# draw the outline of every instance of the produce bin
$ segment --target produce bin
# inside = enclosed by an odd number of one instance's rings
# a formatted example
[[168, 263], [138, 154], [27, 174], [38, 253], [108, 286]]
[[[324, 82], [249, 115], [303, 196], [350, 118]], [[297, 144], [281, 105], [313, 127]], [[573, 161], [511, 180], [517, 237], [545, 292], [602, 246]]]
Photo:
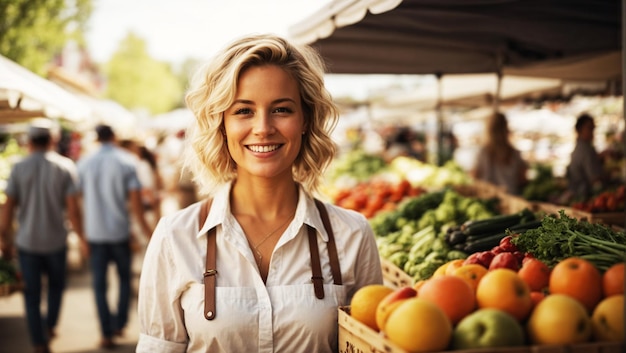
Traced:
[[399, 288], [407, 286], [412, 286], [414, 282], [412, 277], [407, 274], [394, 264], [388, 260], [381, 257], [381, 265], [383, 273], [383, 280], [384, 284], [392, 288]]
[[500, 202], [500, 209], [503, 214], [513, 214], [521, 211], [526, 208], [535, 213], [538, 207], [536, 202], [532, 202], [525, 199], [519, 196], [513, 195], [503, 192], [498, 195]]
[[503, 188], [495, 185], [491, 183], [480, 180], [473, 180], [470, 184], [458, 185], [453, 188], [460, 194], [464, 196], [468, 196], [475, 197], [483, 199], [488, 199], [492, 198], [497, 197], [504, 192]]
[[[338, 323], [339, 327], [338, 342], [339, 353], [409, 353], [381, 335], [377, 332], [350, 316], [350, 308], [347, 306], [342, 306], [338, 308]], [[453, 353], [457, 352], [462, 353], [623, 353], [626, 348], [624, 342], [599, 342], [570, 345], [539, 345], [486, 349], [479, 349], [447, 351], [447, 353]]]

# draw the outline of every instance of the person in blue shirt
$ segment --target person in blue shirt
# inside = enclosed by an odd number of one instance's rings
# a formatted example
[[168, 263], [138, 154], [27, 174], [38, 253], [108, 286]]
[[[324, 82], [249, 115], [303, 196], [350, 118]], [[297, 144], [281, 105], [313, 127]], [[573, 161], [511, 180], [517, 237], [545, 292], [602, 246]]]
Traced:
[[[90, 265], [93, 276], [93, 284], [102, 337], [100, 344], [101, 348], [110, 348], [114, 346], [113, 337], [122, 333], [128, 319], [128, 313], [131, 294], [131, 214], [134, 215], [146, 237], [150, 238], [152, 231], [145, 217], [141, 195], [141, 184], [138, 178], [135, 164], [130, 154], [118, 147], [113, 129], [107, 125], [98, 125], [95, 130], [101, 146], [96, 152], [83, 158], [78, 161], [79, 183], [83, 201], [85, 233], [90, 249]], [[110, 262], [116, 264], [119, 281], [118, 301], [115, 315], [107, 303], [107, 269]]]

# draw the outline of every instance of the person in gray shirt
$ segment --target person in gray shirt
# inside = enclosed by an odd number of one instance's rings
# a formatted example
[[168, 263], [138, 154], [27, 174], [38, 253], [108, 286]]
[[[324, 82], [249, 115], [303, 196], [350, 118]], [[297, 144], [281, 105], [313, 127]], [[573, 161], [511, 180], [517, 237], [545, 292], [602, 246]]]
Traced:
[[[14, 215], [17, 211], [17, 230], [15, 238], [15, 245], [24, 284], [25, 309], [29, 332], [36, 352], [42, 353], [49, 352], [49, 341], [54, 335], [54, 329], [58, 321], [66, 279], [67, 247], [68, 230], [66, 226], [66, 220], [70, 221], [73, 229], [79, 237], [82, 254], [87, 257], [88, 250], [83, 231], [81, 215], [77, 195], [78, 178], [75, 164], [72, 160], [53, 151], [53, 123], [46, 119], [34, 120], [28, 130], [30, 154], [13, 166], [5, 192], [7, 196], [0, 228], [0, 242], [3, 255], [10, 259], [13, 255], [13, 243], [11, 236]], [[42, 278], [45, 274], [48, 278], [47, 315], [44, 319], [41, 309]]]

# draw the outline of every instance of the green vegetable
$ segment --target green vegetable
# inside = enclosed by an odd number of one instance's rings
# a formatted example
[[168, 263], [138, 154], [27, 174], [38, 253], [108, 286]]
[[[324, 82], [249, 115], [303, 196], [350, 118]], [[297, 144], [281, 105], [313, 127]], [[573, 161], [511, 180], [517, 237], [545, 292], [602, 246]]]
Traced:
[[446, 255], [447, 262], [448, 261], [459, 259], [465, 259], [468, 257], [467, 253], [464, 252], [459, 250], [450, 250]]
[[501, 232], [510, 227], [529, 220], [535, 219], [535, 215], [529, 210], [525, 208], [524, 210], [513, 214], [499, 215], [480, 220], [467, 221], [462, 227], [463, 232], [469, 236], [475, 235], [492, 234], [496, 232]]
[[485, 237], [472, 241], [467, 241], [463, 249], [465, 253], [472, 254], [478, 252], [486, 251], [491, 249], [499, 244], [502, 239], [506, 236], [505, 232], [497, 233], [497, 234]]
[[577, 220], [565, 214], [564, 210], [560, 210], [558, 215], [546, 215], [543, 219], [540, 227], [527, 230], [511, 240], [522, 251], [529, 252], [542, 261], [551, 266], [568, 257], [581, 257], [593, 263], [599, 270], [604, 271], [613, 264], [626, 261], [626, 233], [622, 231], [617, 231], [603, 224]]

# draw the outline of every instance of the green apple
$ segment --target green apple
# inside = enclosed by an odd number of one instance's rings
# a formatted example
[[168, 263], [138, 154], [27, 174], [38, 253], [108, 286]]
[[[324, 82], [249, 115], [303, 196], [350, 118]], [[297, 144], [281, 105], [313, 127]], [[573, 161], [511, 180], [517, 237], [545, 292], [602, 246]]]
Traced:
[[523, 328], [519, 322], [511, 315], [501, 310], [492, 308], [483, 308], [475, 311], [464, 318], [458, 323], [453, 332], [452, 343], [452, 349], [464, 349], [519, 346], [524, 345], [525, 341], [525, 336]]

